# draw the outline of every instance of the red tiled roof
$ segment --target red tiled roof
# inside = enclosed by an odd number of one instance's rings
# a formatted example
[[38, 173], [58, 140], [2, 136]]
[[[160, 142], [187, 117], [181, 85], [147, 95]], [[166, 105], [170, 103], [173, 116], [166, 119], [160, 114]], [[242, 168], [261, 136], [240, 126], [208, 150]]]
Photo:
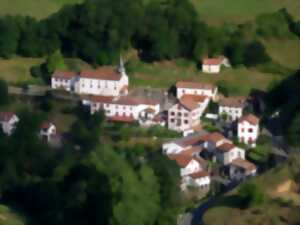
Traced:
[[204, 59], [203, 60], [203, 65], [221, 65], [222, 61], [222, 59], [220, 58], [206, 58]]
[[199, 172], [187, 175], [190, 177], [194, 179], [205, 177], [210, 176], [210, 174], [206, 171], [199, 171]]
[[217, 132], [213, 132], [213, 133], [208, 134], [202, 137], [202, 140], [205, 141], [210, 141], [216, 143], [224, 139], [226, 139], [222, 134]]
[[58, 78], [68, 80], [72, 79], [73, 78], [76, 76], [76, 73], [71, 71], [66, 71], [56, 70], [53, 74], [53, 76], [51, 77]]
[[252, 114], [247, 114], [249, 115], [246, 115], [242, 117], [239, 119], [239, 123], [241, 123], [245, 121], [246, 121], [253, 125], [258, 125], [260, 120], [258, 120], [260, 119]]
[[167, 156], [172, 160], [175, 160], [180, 167], [186, 167], [190, 162], [193, 158], [189, 156], [181, 154], [172, 154]]
[[40, 129], [47, 130], [52, 126], [50, 125], [54, 125], [52, 123], [48, 122], [44, 122], [40, 125]]
[[246, 98], [244, 97], [227, 97], [229, 98], [224, 98], [220, 99], [219, 104], [220, 106], [231, 107], [241, 108], [245, 106]]
[[190, 82], [186, 81], [180, 81], [176, 83], [176, 87], [178, 88], [197, 89], [202, 89], [211, 90], [215, 89], [215, 86], [211, 84], [205, 83]]
[[217, 148], [217, 149], [222, 152], [228, 152], [232, 150], [234, 147], [235, 149], [235, 145], [234, 145], [230, 143], [225, 143], [221, 145]]
[[16, 113], [10, 112], [0, 112], [0, 121], [2, 121], [6, 122], [10, 121], [15, 114]]
[[194, 146], [192, 147], [191, 147], [187, 149], [182, 152], [181, 153], [181, 154], [189, 156], [193, 156], [193, 154], [202, 152], [203, 150], [204, 149], [200, 146]]
[[200, 142], [203, 142], [203, 135], [198, 134], [200, 135], [188, 136], [186, 137], [182, 140], [180, 145], [184, 147], [185, 146], [195, 145], [196, 144]]
[[194, 99], [190, 99], [184, 98], [183, 100], [182, 97], [179, 101], [179, 105], [180, 104], [185, 108], [190, 111], [192, 111], [198, 108], [199, 107], [198, 103], [193, 100]]
[[209, 96], [201, 95], [190, 95], [186, 94], [182, 96], [181, 99], [184, 100], [184, 99], [191, 100], [196, 101], [194, 102], [200, 103], [204, 102], [208, 97]]
[[132, 123], [135, 121], [133, 117], [129, 116], [111, 116], [113, 117], [108, 117], [108, 120], [116, 122], [119, 122]]
[[123, 76], [114, 69], [110, 67], [101, 67], [95, 70], [86, 70], [81, 72], [80, 75], [81, 77], [86, 78], [96, 79], [105, 80], [119, 81], [121, 78]]
[[234, 160], [230, 163], [233, 165], [244, 169], [247, 171], [251, 171], [256, 170], [256, 166], [252, 163], [246, 160], [239, 158]]
[[90, 96], [85, 96], [81, 98], [84, 99], [94, 102], [105, 103], [111, 103], [113, 101], [114, 97], [112, 96], [102, 96], [88, 95]]

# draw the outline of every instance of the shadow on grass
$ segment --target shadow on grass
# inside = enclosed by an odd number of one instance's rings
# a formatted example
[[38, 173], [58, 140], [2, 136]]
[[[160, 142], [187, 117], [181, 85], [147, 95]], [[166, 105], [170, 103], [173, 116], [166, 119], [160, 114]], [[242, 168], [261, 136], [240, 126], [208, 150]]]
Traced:
[[218, 200], [215, 204], [216, 207], [223, 207], [238, 208], [242, 209], [246, 207], [245, 206], [241, 198], [237, 195], [232, 195], [230, 196], [226, 196], [222, 197], [219, 201]]

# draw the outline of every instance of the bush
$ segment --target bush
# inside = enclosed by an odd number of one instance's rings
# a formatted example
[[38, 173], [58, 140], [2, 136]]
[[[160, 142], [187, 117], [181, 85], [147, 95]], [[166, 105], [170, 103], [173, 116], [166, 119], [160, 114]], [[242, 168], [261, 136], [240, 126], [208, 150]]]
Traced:
[[241, 201], [241, 206], [246, 208], [253, 207], [260, 205], [264, 202], [265, 198], [265, 196], [263, 192], [260, 187], [256, 184], [252, 182], [247, 182], [243, 184], [242, 184], [238, 191], [238, 194]]
[[7, 82], [1, 79], [0, 80], [0, 105], [2, 105], [7, 104], [9, 100], [8, 87]]

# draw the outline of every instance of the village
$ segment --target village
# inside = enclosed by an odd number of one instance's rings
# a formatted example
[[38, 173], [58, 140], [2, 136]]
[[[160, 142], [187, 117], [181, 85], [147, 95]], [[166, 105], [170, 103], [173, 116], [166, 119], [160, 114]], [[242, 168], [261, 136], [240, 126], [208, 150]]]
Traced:
[[[212, 84], [187, 81], [177, 81], [174, 85], [176, 89], [175, 93], [164, 93], [163, 99], [153, 99], [149, 97], [138, 97], [130, 95], [129, 77], [126, 73], [125, 64], [121, 56], [117, 68], [109, 67], [100, 67], [94, 70], [81, 71], [79, 74], [71, 71], [55, 71], [51, 79], [51, 90], [60, 90], [80, 96], [82, 105], [88, 108], [90, 115], [102, 111], [109, 121], [124, 123], [137, 123], [141, 126], [147, 128], [155, 126], [165, 127], [170, 130], [180, 133], [182, 138], [169, 140], [163, 144], [161, 153], [177, 163], [180, 170], [181, 180], [180, 187], [183, 192], [191, 188], [198, 190], [201, 197], [210, 191], [212, 180], [220, 179], [226, 183], [238, 183], [256, 175], [258, 170], [257, 166], [247, 159], [247, 154], [255, 146], [260, 133], [260, 118], [244, 110], [252, 106], [251, 99], [246, 96], [225, 97], [218, 93], [218, 87]], [[62, 141], [55, 124], [50, 121], [44, 121], [40, 126], [39, 136], [45, 141], [52, 145], [57, 146], [61, 145]], [[202, 72], [217, 75], [223, 66], [230, 67], [230, 62], [222, 56], [217, 58], [203, 59]], [[0, 117], [3, 132], [7, 135], [11, 135], [19, 121], [18, 116], [13, 112], [1, 112]], [[206, 120], [211, 124], [215, 124], [221, 121], [227, 129], [220, 128], [210, 132], [205, 126]], [[210, 110], [210, 105], [217, 105], [217, 109]]]

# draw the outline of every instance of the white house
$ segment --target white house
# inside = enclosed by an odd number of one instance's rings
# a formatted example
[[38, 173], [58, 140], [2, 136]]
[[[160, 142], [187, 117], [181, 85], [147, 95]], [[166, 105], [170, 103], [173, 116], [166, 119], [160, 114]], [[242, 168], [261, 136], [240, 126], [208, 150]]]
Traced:
[[90, 109], [91, 115], [98, 111], [102, 110], [109, 119], [113, 121], [126, 122], [131, 122], [138, 121], [141, 116], [145, 115], [145, 109], [153, 115], [156, 115], [160, 112], [160, 106], [159, 102], [150, 99], [138, 98], [126, 96], [117, 97], [107, 96], [89, 96], [83, 100], [83, 105], [90, 105]]
[[222, 64], [223, 65], [227, 67], [231, 67], [230, 66], [229, 60], [226, 57], [222, 56], [221, 56], [217, 58], [207, 58], [203, 59], [202, 64], [202, 72], [205, 73], [215, 74], [220, 73], [221, 69]]
[[176, 83], [177, 97], [179, 99], [184, 95], [195, 95], [206, 96], [214, 100], [216, 99], [217, 94], [218, 90], [217, 87], [211, 84], [202, 83], [192, 82], [180, 81]]
[[210, 152], [215, 152], [216, 149], [220, 146], [225, 143], [229, 143], [231, 144], [232, 142], [223, 136], [221, 133], [217, 132], [212, 132], [214, 133], [210, 133], [202, 137], [201, 139], [203, 143], [202, 146]]
[[169, 158], [176, 161], [180, 168], [180, 173], [182, 177], [186, 176], [187, 175], [199, 172], [203, 170], [203, 169], [199, 161], [192, 157], [182, 154], [174, 154], [172, 155], [168, 155]]
[[231, 121], [234, 121], [241, 117], [242, 117], [244, 108], [246, 103], [246, 99], [243, 97], [230, 97], [226, 98], [223, 98], [219, 100], [219, 114], [220, 116], [225, 115], [229, 118], [226, 118]]
[[13, 132], [16, 127], [16, 125], [19, 121], [19, 119], [15, 113], [11, 112], [0, 112], [0, 122], [2, 129], [3, 133], [10, 136]]
[[75, 91], [75, 85], [79, 78], [77, 74], [75, 72], [69, 71], [64, 71], [56, 70], [52, 76], [51, 81], [51, 88], [54, 89], [60, 89], [65, 90], [69, 92], [71, 91]]
[[218, 162], [223, 165], [227, 165], [231, 163], [235, 160], [238, 159], [245, 159], [245, 150], [238, 147], [230, 143], [225, 143], [220, 146], [217, 147], [216, 152], [216, 156], [217, 162]]
[[256, 141], [259, 135], [259, 118], [251, 114], [249, 114], [242, 117], [238, 120], [238, 128], [237, 132], [238, 136], [238, 140], [242, 143], [244, 143], [252, 147], [255, 147], [256, 145]]
[[243, 180], [249, 177], [255, 176], [257, 172], [257, 167], [252, 163], [244, 159], [238, 158], [237, 158], [230, 163], [229, 174], [230, 179], [237, 180]]
[[47, 122], [43, 122], [40, 127], [40, 137], [48, 142], [49, 142], [54, 135], [56, 135], [57, 132], [56, 127], [53, 123]]
[[157, 114], [157, 111], [152, 108], [147, 108], [143, 110], [142, 110], [139, 115], [139, 124], [144, 127], [159, 126], [163, 126], [163, 128], [166, 124], [166, 120], [165, 116], [161, 113]]
[[185, 190], [188, 187], [194, 187], [206, 190], [209, 190], [211, 181], [210, 174], [206, 171], [200, 171], [195, 173], [187, 175], [188, 176], [183, 177], [181, 187], [181, 189]]

